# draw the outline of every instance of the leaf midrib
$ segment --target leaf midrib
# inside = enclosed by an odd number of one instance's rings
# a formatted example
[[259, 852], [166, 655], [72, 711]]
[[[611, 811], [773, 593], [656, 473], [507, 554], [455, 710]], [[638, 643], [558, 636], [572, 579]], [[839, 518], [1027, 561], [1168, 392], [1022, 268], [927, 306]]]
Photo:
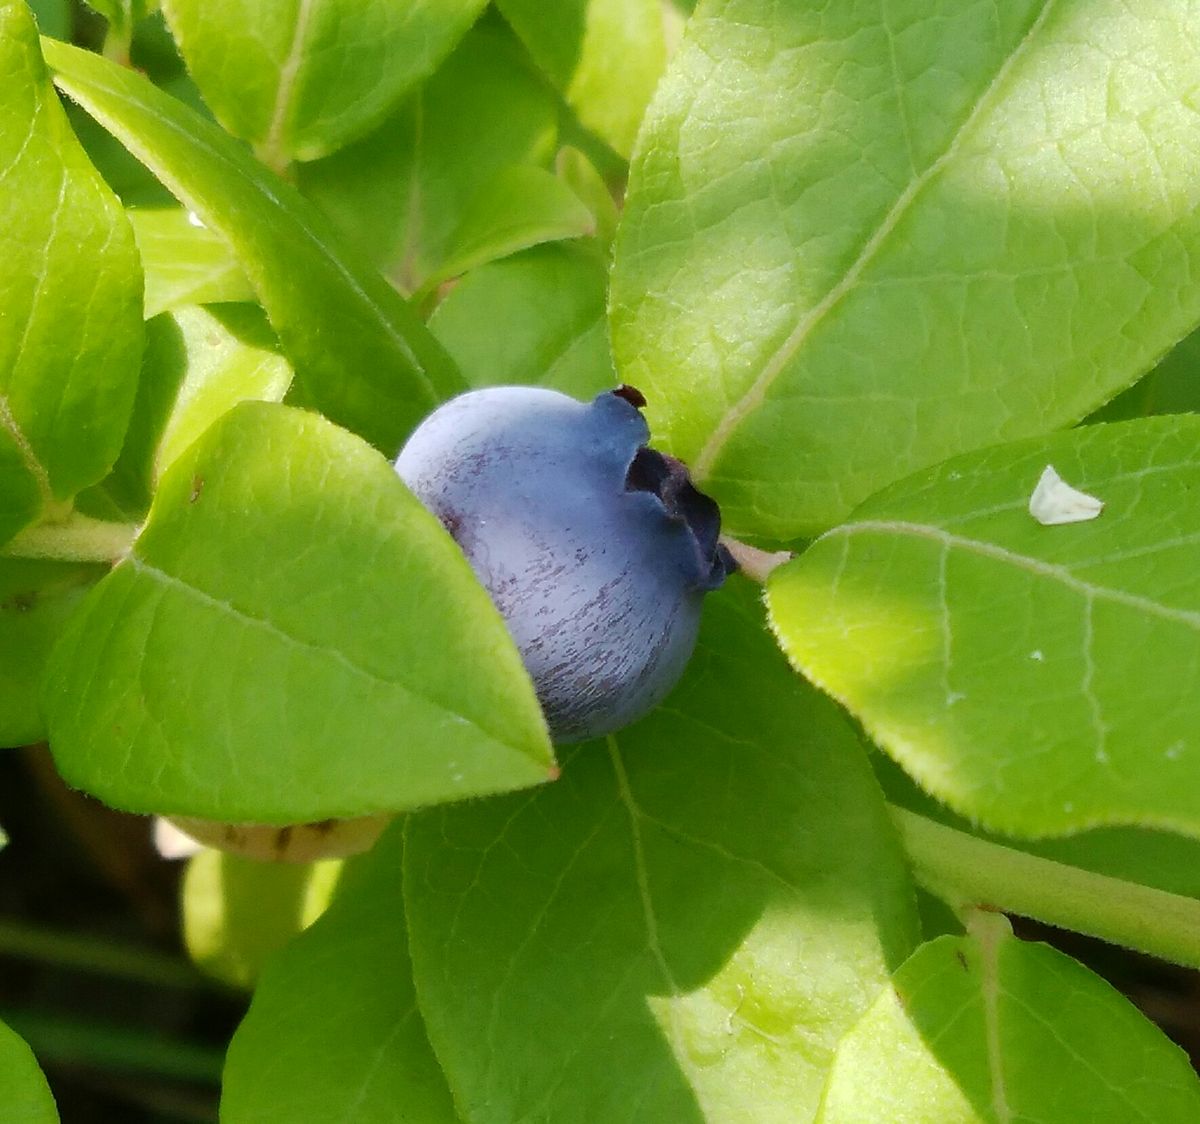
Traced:
[[867, 520], [842, 525], [828, 532], [818, 541], [861, 534], [897, 535], [921, 538], [935, 542], [949, 550], [961, 550], [1005, 563], [1059, 583], [1086, 598], [1112, 602], [1200, 631], [1200, 611], [1175, 608], [1147, 597], [1124, 590], [1085, 581], [1077, 576], [1067, 567], [1013, 551], [997, 544], [953, 534], [933, 525], [902, 521]]
[[701, 484], [710, 478], [717, 460], [741, 423], [763, 403], [772, 387], [811, 334], [834, 308], [850, 293], [923, 189], [956, 155], [976, 122], [990, 106], [993, 97], [1046, 22], [1057, 0], [1046, 0], [1043, 8], [1020, 41], [999, 66], [992, 80], [976, 99], [974, 104], [954, 133], [942, 154], [911, 179], [840, 279], [800, 320], [785, 340], [767, 360], [762, 370], [749, 387], [722, 415], [692, 465], [692, 477]]
[[[395, 327], [383, 309], [362, 286], [356, 277], [307, 224], [294, 215], [291, 206], [284, 204], [261, 178], [249, 175], [246, 169], [197, 135], [184, 129], [141, 99], [122, 92], [94, 75], [83, 79], [74, 78], [49, 60], [55, 56], [72, 57], [78, 49], [53, 41], [42, 40], [56, 85], [77, 102], [108, 130], [112, 130], [114, 116], [103, 111], [86, 89], [89, 85], [116, 103], [152, 117], [157, 124], [198, 148], [275, 206], [292, 231], [301, 235], [316, 253], [318, 260], [330, 267], [359, 300], [412, 370], [430, 401], [435, 404], [441, 399], [426, 370], [405, 338]], [[178, 198], [222, 232], [226, 226], [192, 192], [183, 189], [178, 178], [155, 170], [155, 162], [149, 156], [147, 148], [121, 128], [121, 144], [151, 169]]]
[[484, 727], [467, 715], [448, 707], [399, 679], [386, 677], [359, 664], [339, 649], [305, 640], [284, 630], [271, 620], [253, 615], [148, 562], [136, 552], [130, 552], [125, 561], [138, 573], [142, 574], [158, 585], [171, 589], [222, 613], [249, 627], [262, 629], [286, 644], [332, 660], [353, 674], [378, 686], [398, 689], [410, 697], [419, 699], [438, 712], [469, 725], [489, 741], [514, 751], [523, 759], [537, 761], [536, 757]]
[[292, 97], [300, 70], [307, 41], [312, 0], [300, 0], [288, 54], [280, 67], [272, 113], [264, 143], [264, 150], [271, 164], [286, 160], [283, 137], [292, 103]]

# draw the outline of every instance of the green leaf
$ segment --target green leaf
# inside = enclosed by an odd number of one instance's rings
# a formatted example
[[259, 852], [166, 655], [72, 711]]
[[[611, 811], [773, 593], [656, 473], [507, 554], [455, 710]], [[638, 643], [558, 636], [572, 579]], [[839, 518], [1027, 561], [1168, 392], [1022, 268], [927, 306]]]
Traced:
[[389, 0], [293, 0], [265, 5], [254, 0], [164, 0], [164, 11], [190, 72], [219, 121], [234, 134], [253, 143], [267, 162], [278, 168], [293, 159], [310, 160], [327, 154], [369, 131], [409, 89], [429, 75], [476, 18], [487, 0], [409, 0], [400, 6]]
[[41, 678], [51, 650], [61, 631], [88, 589], [104, 575], [108, 568], [102, 565], [0, 558], [0, 747], [28, 745], [44, 739], [45, 729], [38, 703]]
[[453, 249], [453, 241], [468, 209], [488, 191], [496, 177], [513, 164], [545, 164], [551, 159], [556, 135], [557, 108], [543, 81], [529, 68], [518, 45], [504, 28], [485, 21], [467, 35], [441, 68], [372, 135], [328, 158], [296, 169], [297, 182], [336, 222], [349, 243], [382, 268], [406, 291], [412, 292], [441, 269]]
[[521, 787], [549, 779], [554, 770], [545, 724], [528, 678], [502, 620], [456, 545], [373, 449], [314, 414], [267, 403], [243, 403], [226, 414], [175, 461], [161, 480], [147, 526], [127, 556], [80, 607], [52, 656], [43, 700], [56, 762], [65, 779], [117, 807], [227, 821], [284, 824], [364, 815]]
[[417, 814], [408, 820], [405, 889], [417, 991], [430, 1036], [463, 1117], [475, 1124], [520, 1120], [657, 1122], [794, 1121], [812, 1113], [835, 1045], [911, 946], [914, 924], [911, 893], [900, 852], [856, 738], [835, 708], [794, 680], [765, 633], [754, 593], [741, 584], [709, 599], [699, 650], [681, 686], [653, 716], [606, 741], [571, 747], [560, 782], [541, 792]]
[[402, 832], [396, 828], [384, 836], [371, 854], [348, 862], [333, 903], [324, 916], [267, 965], [249, 1011], [230, 1044], [224, 1076], [221, 1118], [227, 1124], [271, 1124], [282, 1119], [294, 1124], [324, 1124], [335, 1119], [373, 1124], [413, 1121], [422, 1124], [456, 1124], [458, 1117], [427, 1040], [414, 994], [401, 894]]
[[549, 245], [539, 247], [472, 271], [439, 303], [430, 320], [430, 329], [451, 354], [471, 386], [543, 384], [585, 400], [615, 384], [606, 331], [607, 272], [603, 259], [588, 246]]
[[1041, 433], [1079, 419], [1136, 378], [1200, 320], [1200, 191], [1193, 158], [1200, 136], [1190, 88], [1200, 60], [1200, 12], [1184, 4], [1158, 8], [1035, 0], [932, 9], [925, 1], [842, 3], [715, 0], [698, 9], [650, 109], [631, 172], [627, 210], [618, 236], [612, 303], [614, 354], [621, 377], [648, 394], [652, 426], [720, 503], [730, 530], [782, 541], [823, 531], [888, 482], [959, 452]]
[[542, 243], [581, 238], [595, 233], [595, 221], [591, 212], [570, 187], [551, 173], [531, 165], [513, 165], [500, 171], [484, 190], [466, 209], [449, 247], [446, 259], [424, 285], [427, 290], [438, 282], [457, 276], [486, 263]]
[[51, 507], [103, 477], [117, 456], [133, 400], [142, 341], [140, 268], [131, 232], [119, 204], [96, 174], [73, 136], [39, 54], [36, 26], [21, 0], [1, 0], [0, 5], [0, 74], [5, 94], [0, 111], [0, 325], [0, 544]]
[[898, 971], [892, 983], [840, 1045], [817, 1120], [822, 1124], [873, 1124], [884, 1120], [901, 1124], [992, 1124], [1008, 1121], [1038, 1121], [1042, 1124], [1076, 1124], [1080, 1121], [1144, 1121], [1155, 1124], [1188, 1124], [1200, 1115], [1200, 1084], [1185, 1055], [1110, 985], [1067, 956], [1047, 946], [1014, 940], [1004, 919], [994, 916], [976, 937], [941, 937], [921, 947]]
[[497, 5], [539, 64], [564, 95], [582, 123], [628, 159], [640, 122], [667, 61], [661, 0], [562, 0], [549, 7], [539, 0], [498, 0]]
[[254, 299], [254, 290], [231, 249], [224, 239], [207, 229], [197, 217], [181, 208], [132, 210], [129, 214], [145, 272], [145, 318], [149, 320], [166, 310], [188, 305], [221, 302], [242, 302]]
[[24, 1041], [5, 1024], [0, 1023], [0, 1102], [4, 1107], [5, 1120], [14, 1124], [58, 1124], [59, 1117], [53, 1096], [32, 1052]]
[[399, 295], [377, 274], [343, 254], [337, 234], [312, 206], [266, 169], [225, 133], [151, 85], [142, 76], [83, 51], [46, 40], [45, 48], [59, 86], [113, 133], [169, 187], [191, 211], [232, 246], [256, 290], [296, 372], [293, 395], [392, 455], [428, 410], [460, 387], [459, 379], [447, 357]]
[[[875, 740], [930, 792], [976, 822], [1016, 835], [1060, 834], [1102, 824], [1141, 824], [1200, 834], [1200, 662], [1196, 640], [1200, 608], [1193, 544], [1199, 539], [1200, 417], [1179, 416], [1097, 426], [957, 458], [900, 483], [861, 507], [850, 521], [819, 539], [800, 559], [775, 571], [767, 589], [773, 623], [793, 664], [852, 710]], [[1102, 516], [1090, 522], [1048, 527], [1035, 522], [1026, 506], [1044, 465], [1053, 464], [1067, 482], [1106, 501]]]
[[278, 343], [258, 306], [230, 304], [205, 308], [181, 308], [147, 322], [147, 348], [138, 395], [126, 442], [112, 474], [101, 487], [127, 516], [144, 514], [163, 471], [215, 420], [239, 402], [247, 400], [281, 401], [290, 384], [293, 372], [279, 353]]
[[184, 941], [190, 958], [208, 975], [237, 988], [252, 988], [269, 956], [280, 950], [324, 912], [337, 885], [343, 865], [338, 859], [303, 864], [259, 862], [205, 847], [189, 861], [183, 883], [181, 906]]

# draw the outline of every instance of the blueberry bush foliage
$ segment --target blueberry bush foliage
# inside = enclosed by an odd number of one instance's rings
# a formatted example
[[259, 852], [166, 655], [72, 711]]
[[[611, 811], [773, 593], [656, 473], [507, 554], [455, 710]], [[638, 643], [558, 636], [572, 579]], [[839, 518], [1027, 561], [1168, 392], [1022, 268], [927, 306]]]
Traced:
[[[1183, 1053], [1107, 982], [1059, 950], [1014, 936], [1007, 914], [1033, 918], [1191, 967], [1200, 966], [1200, 348], [1200, 6], [1192, 0], [559, 0], [94, 0], [107, 34], [88, 43], [77, 5], [0, 0], [0, 736], [9, 747], [47, 741], [64, 780], [120, 810], [172, 817], [230, 840], [261, 824], [275, 847], [368, 824], [358, 856], [266, 865], [206, 849], [191, 859], [181, 903], [191, 956], [207, 971], [254, 992], [224, 1064], [223, 1120], [511, 1124], [515, 1122], [1197, 1121], [1200, 1083]], [[454, 543], [390, 466], [407, 433], [441, 401], [473, 385], [541, 382], [583, 397], [621, 381], [643, 391], [656, 445], [688, 462], [748, 565], [707, 603], [699, 648], [679, 688], [647, 718], [603, 740], [554, 748], [512, 640]], [[0, 1027], [0, 1094], [6, 1119], [55, 1120], [53, 1100], [25, 1042]], [[1105, 503], [1099, 518], [1047, 527], [1029, 514], [1029, 497], [1045, 465]]]

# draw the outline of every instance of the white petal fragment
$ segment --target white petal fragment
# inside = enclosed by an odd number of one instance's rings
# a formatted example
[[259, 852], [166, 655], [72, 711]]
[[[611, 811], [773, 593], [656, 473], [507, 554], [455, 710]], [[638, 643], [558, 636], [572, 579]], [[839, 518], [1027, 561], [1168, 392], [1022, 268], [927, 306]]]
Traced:
[[1031, 496], [1029, 503], [1029, 513], [1040, 523], [1048, 526], [1087, 521], [1097, 518], [1104, 507], [1104, 502], [1074, 488], [1063, 481], [1053, 466], [1047, 464]]
[[165, 817], [155, 817], [153, 823], [153, 840], [155, 848], [162, 858], [170, 860], [188, 859], [203, 849], [203, 845], [185, 833]]

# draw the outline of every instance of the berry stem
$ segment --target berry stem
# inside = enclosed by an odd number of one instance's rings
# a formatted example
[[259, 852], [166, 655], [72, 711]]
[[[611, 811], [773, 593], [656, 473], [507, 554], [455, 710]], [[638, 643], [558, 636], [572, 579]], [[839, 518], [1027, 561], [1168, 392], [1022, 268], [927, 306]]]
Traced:
[[950, 905], [960, 916], [968, 918], [981, 909], [1015, 914], [1085, 934], [1184, 966], [1200, 967], [1200, 901], [1191, 898], [1040, 857], [978, 837], [893, 805], [888, 808], [898, 829], [918, 884]]
[[777, 567], [790, 560], [793, 556], [789, 551], [769, 552], [753, 547], [724, 534], [720, 540], [736, 561], [741, 572], [756, 582], [765, 583], [771, 572]]

